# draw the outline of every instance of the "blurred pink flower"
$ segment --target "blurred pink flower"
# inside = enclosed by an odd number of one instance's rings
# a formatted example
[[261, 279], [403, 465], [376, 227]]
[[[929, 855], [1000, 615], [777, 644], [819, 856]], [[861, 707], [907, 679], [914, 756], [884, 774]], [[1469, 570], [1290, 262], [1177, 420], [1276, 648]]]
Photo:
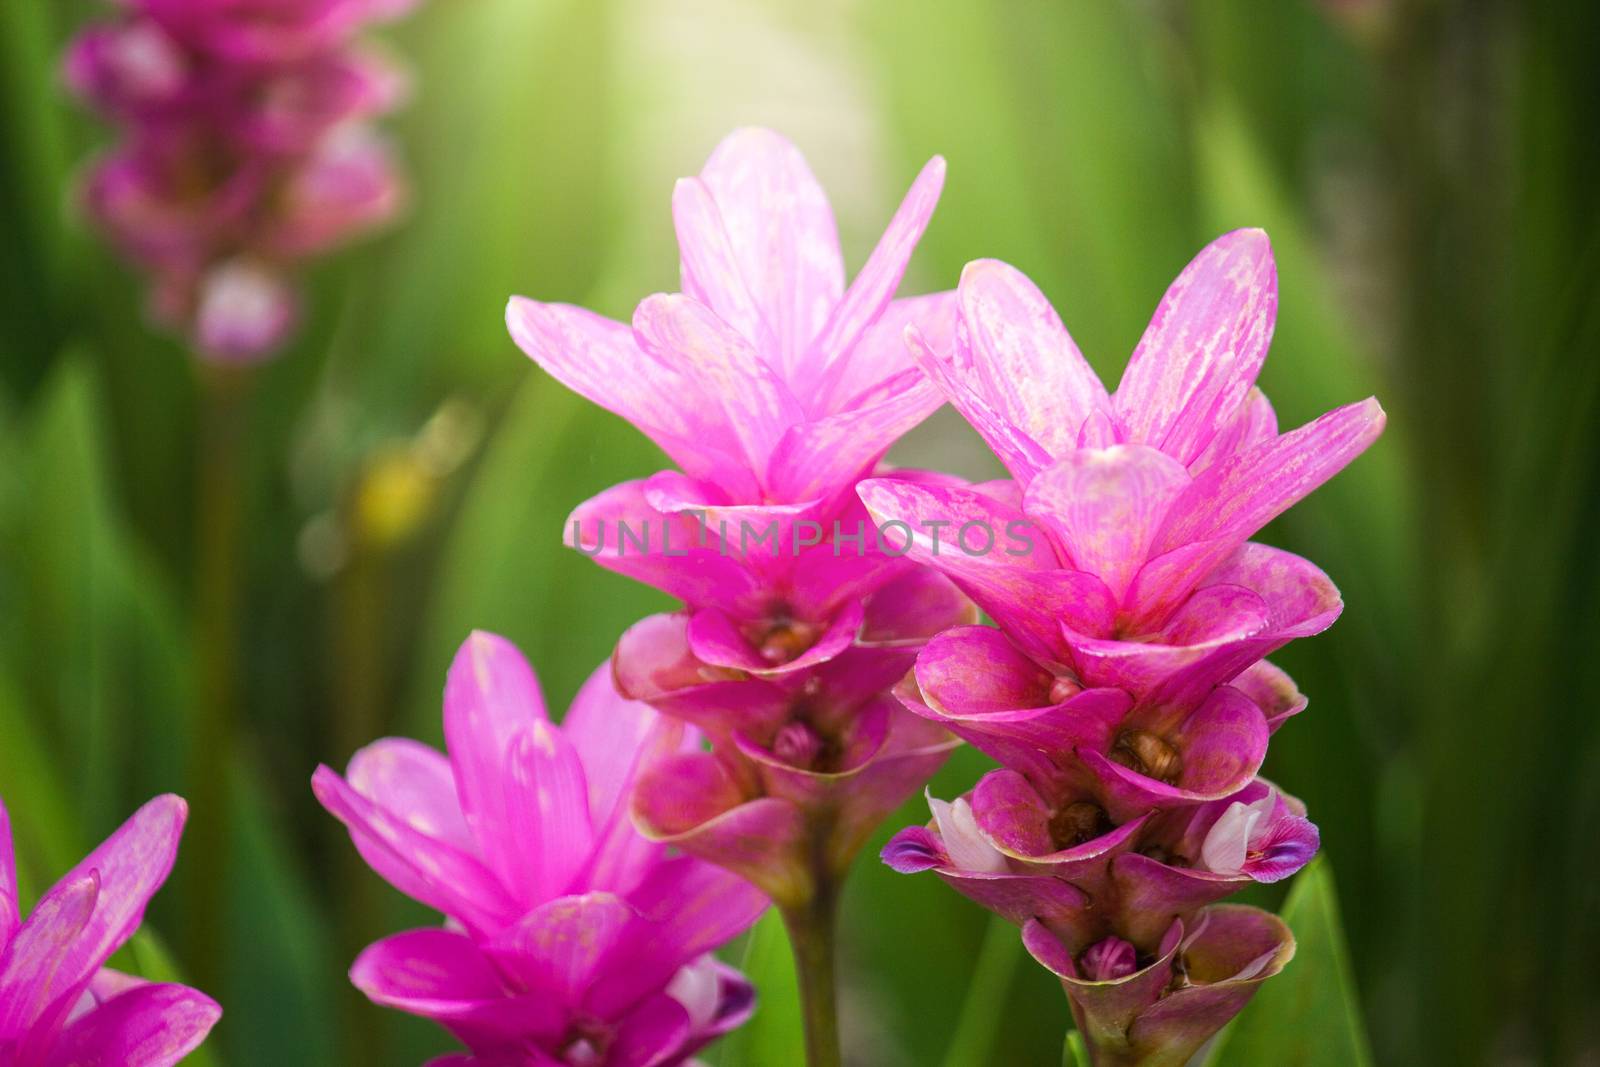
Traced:
[[693, 731], [617, 695], [606, 667], [594, 672], [559, 728], [548, 720], [534, 672], [503, 638], [477, 632], [461, 647], [446, 685], [444, 727], [450, 757], [408, 739], [382, 739], [355, 754], [344, 777], [319, 766], [312, 783], [323, 805], [346, 824], [362, 857], [396, 888], [447, 916], [446, 926], [399, 933], [369, 947], [352, 967], [351, 980], [376, 1002], [436, 1020], [463, 1041], [475, 1057], [444, 1062], [625, 1067], [681, 1064], [701, 1045], [739, 1025], [752, 1011], [754, 991], [742, 977], [707, 954], [754, 922], [768, 902], [742, 878], [639, 836], [629, 821], [627, 796], [647, 759], [697, 748]]
[[386, 145], [366, 122], [393, 107], [405, 91], [405, 77], [382, 53], [355, 44], [353, 34], [373, 19], [397, 14], [404, 5], [355, 0], [129, 0], [111, 21], [83, 29], [66, 53], [65, 76], [70, 87], [120, 128], [122, 141], [91, 167], [83, 189], [87, 216], [149, 277], [151, 314], [162, 325], [187, 334], [201, 356], [225, 362], [249, 362], [269, 356], [289, 337], [299, 305], [291, 281], [296, 265], [392, 218], [403, 201], [402, 185]]
[[181, 985], [149, 982], [105, 968], [104, 963], [138, 930], [148, 900], [164, 882], [174, 862], [187, 810], [183, 799], [168, 794], [150, 801], [40, 898], [25, 922], [19, 914], [10, 825], [5, 807], [0, 803], [0, 1062], [10, 1067], [71, 1067], [82, 1064], [116, 1064], [131, 1067], [169, 1067], [200, 1045], [222, 1012], [216, 1003], [199, 992]]

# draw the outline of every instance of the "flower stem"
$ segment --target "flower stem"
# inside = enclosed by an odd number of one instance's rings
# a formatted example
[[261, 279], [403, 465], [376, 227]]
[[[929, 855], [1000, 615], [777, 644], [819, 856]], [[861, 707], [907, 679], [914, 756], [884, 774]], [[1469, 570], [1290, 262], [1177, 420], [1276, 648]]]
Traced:
[[221, 979], [228, 865], [228, 772], [232, 762], [238, 702], [239, 595], [244, 415], [251, 377], [247, 369], [201, 363], [198, 368], [201, 379], [201, 426], [197, 472], [194, 613], [197, 709], [186, 774], [191, 803], [185, 852], [189, 883], [189, 963], [200, 986], [217, 992]]
[[840, 1067], [842, 1060], [838, 1028], [835, 953], [838, 886], [830, 879], [819, 879], [811, 898], [796, 905], [781, 908], [794, 956], [800, 994], [808, 1067]]

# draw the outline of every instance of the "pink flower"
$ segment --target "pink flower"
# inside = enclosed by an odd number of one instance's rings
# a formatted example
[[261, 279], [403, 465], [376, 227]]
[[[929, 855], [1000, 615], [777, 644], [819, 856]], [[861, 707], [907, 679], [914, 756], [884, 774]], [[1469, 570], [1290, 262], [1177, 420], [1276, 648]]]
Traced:
[[365, 0], [130, 0], [115, 19], [83, 30], [66, 53], [65, 76], [70, 87], [120, 128], [122, 142], [89, 169], [83, 196], [89, 219], [149, 276], [152, 315], [162, 325], [186, 333], [202, 356], [227, 363], [264, 359], [288, 339], [299, 305], [290, 278], [296, 265], [390, 219], [403, 203], [402, 185], [387, 146], [366, 123], [394, 106], [404, 92], [404, 77], [382, 54], [354, 45], [352, 36], [366, 21], [396, 13], [402, 5]]
[[219, 1006], [200, 992], [180, 985], [149, 982], [102, 967], [106, 960], [138, 930], [147, 902], [171, 871], [187, 810], [182, 799], [168, 794], [150, 801], [38, 900], [25, 922], [19, 914], [9, 819], [0, 804], [0, 1062], [10, 1067], [70, 1067], [81, 1064], [116, 1064], [131, 1067], [168, 1067], [199, 1046], [221, 1014]]
[[[615, 487], [577, 508], [569, 522], [569, 542], [601, 563], [728, 618], [695, 623], [733, 641], [735, 661], [788, 662], [851, 616], [864, 596], [910, 566], [882, 552], [851, 489], [898, 437], [942, 404], [937, 391], [913, 365], [900, 336], [913, 323], [930, 336], [947, 337], [953, 321], [951, 293], [893, 300], [913, 248], [928, 223], [943, 183], [944, 163], [936, 157], [923, 169], [862, 271], [847, 289], [828, 200], [795, 147], [767, 129], [736, 130], [718, 146], [699, 177], [680, 180], [672, 197], [682, 263], [683, 293], [648, 297], [636, 308], [631, 329], [576, 308], [512, 298], [507, 323], [518, 345], [566, 386], [625, 418], [656, 442], [682, 469]], [[704, 642], [708, 663], [728, 657]]]
[[449, 758], [407, 739], [381, 739], [355, 755], [344, 778], [320, 766], [312, 782], [322, 804], [345, 823], [366, 862], [395, 887], [447, 916], [447, 926], [397, 934], [367, 948], [351, 970], [352, 981], [376, 1002], [436, 1020], [460, 1038], [476, 1058], [451, 1062], [627, 1067], [683, 1063], [695, 1049], [745, 1020], [753, 1005], [753, 989], [738, 975], [706, 954], [754, 922], [768, 901], [739, 877], [640, 837], [629, 822], [626, 798], [649, 755], [695, 750], [697, 740], [684, 727], [616, 694], [604, 667], [591, 677], [559, 728], [548, 720], [534, 673], [508, 641], [476, 632], [458, 652], [446, 685], [444, 722]]
[[[908, 326], [943, 339], [953, 329], [953, 294], [893, 298], [942, 188], [945, 164], [936, 157], [923, 169], [859, 275], [847, 289], [828, 200], [796, 148], [771, 131], [745, 128], [722, 141], [698, 177], [680, 180], [672, 197], [681, 255], [683, 293], [647, 297], [627, 327], [571, 307], [512, 298], [506, 320], [517, 344], [559, 381], [638, 426], [682, 468], [613, 487], [576, 508], [568, 524], [567, 542], [603, 565], [683, 599], [684, 612], [645, 620], [624, 636], [614, 660], [623, 692], [704, 729], [714, 751], [682, 753], [643, 778], [637, 806], [641, 824], [654, 836], [748, 875], [785, 907], [807, 900], [820, 882], [842, 873], [872, 827], [923, 783], [950, 751], [949, 735], [910, 715], [885, 695], [932, 633], [969, 618], [970, 606], [945, 578], [917, 567], [881, 542], [853, 490], [897, 438], [941, 404], [938, 392], [913, 364], [901, 337]], [[943, 485], [944, 477], [904, 471], [903, 476]]]
[[[1005, 462], [1014, 482], [956, 488], [877, 479], [862, 484], [861, 496], [878, 522], [904, 521], [914, 533], [909, 555], [947, 573], [985, 609], [1027, 657], [1081, 687], [1115, 686], [1154, 703], [1189, 704], [1287, 641], [1326, 629], [1342, 608], [1337, 592], [1323, 573], [1299, 557], [1247, 541], [1253, 533], [1346, 465], [1380, 434], [1385, 418], [1375, 399], [1343, 407], [1295, 431], [1279, 435], [1271, 407], [1254, 384], [1269, 343], [1276, 310], [1276, 276], [1266, 236], [1245, 229], [1224, 235], [1201, 252], [1168, 290], [1114, 394], [1107, 394], [1040, 292], [1015, 269], [993, 260], [969, 263], [958, 290], [961, 324], [952, 346], [910, 334], [920, 364]], [[928, 533], [936, 522], [1005, 534], [1002, 549], [971, 555]]]

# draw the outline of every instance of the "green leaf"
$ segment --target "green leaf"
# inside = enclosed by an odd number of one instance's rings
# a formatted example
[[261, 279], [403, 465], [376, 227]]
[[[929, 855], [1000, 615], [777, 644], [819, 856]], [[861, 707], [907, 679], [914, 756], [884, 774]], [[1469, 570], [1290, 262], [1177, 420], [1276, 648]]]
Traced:
[[1331, 868], [1326, 859], [1319, 859], [1300, 875], [1281, 913], [1298, 940], [1295, 957], [1283, 972], [1263, 984], [1254, 999], [1223, 1034], [1207, 1063], [1212, 1067], [1228, 1064], [1270, 1064], [1276, 1067], [1367, 1067], [1373, 1062], [1358, 997], [1351, 973]]
[[1069, 1030], [1066, 1035], [1063, 1051], [1063, 1067], [1093, 1067], [1081, 1034], [1078, 1030]]

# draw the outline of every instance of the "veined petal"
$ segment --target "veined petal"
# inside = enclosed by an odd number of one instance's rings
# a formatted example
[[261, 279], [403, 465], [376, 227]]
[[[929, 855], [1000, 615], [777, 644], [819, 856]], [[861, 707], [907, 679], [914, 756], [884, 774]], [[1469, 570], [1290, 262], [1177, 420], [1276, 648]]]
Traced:
[[709, 534], [705, 525], [690, 511], [668, 515], [650, 503], [653, 479], [618, 484], [579, 505], [568, 519], [564, 533], [566, 543], [605, 568], [646, 583], [693, 606], [713, 604], [738, 612], [757, 610], [767, 595], [755, 572], [740, 555]]
[[505, 823], [494, 826], [495, 847], [484, 847], [495, 868], [504, 870], [507, 886], [528, 905], [568, 892], [577, 873], [589, 859], [593, 844], [593, 831], [588, 808], [588, 788], [581, 763], [570, 742], [556, 728], [543, 721], [537, 721], [513, 738], [504, 759], [502, 781]]
[[1262, 390], [1253, 387], [1231, 417], [1222, 425], [1200, 456], [1189, 464], [1190, 474], [1196, 474], [1233, 457], [1274, 439], [1278, 436], [1278, 426], [1275, 412]]
[[804, 500], [831, 497], [872, 469], [887, 451], [902, 435], [917, 425], [944, 403], [944, 397], [917, 368], [909, 368], [880, 385], [875, 404], [845, 410], [788, 428], [773, 454], [767, 480], [775, 496], [784, 500]]
[[828, 199], [797, 148], [778, 134], [762, 128], [742, 128], [731, 133], [715, 149], [699, 176], [712, 194], [748, 290], [777, 345], [775, 366], [790, 377], [844, 291], [844, 270], [833, 216]]
[[733, 246], [710, 188], [699, 177], [681, 178], [675, 185], [672, 199], [673, 215], [680, 256], [680, 284], [685, 294], [708, 307], [762, 352], [777, 352], [778, 345], [747, 284], [739, 257]]
[[675, 999], [661, 992], [646, 999], [619, 1022], [605, 1060], [608, 1067], [662, 1067], [673, 1062], [691, 1037], [692, 1025], [687, 1009]]
[[1375, 441], [1384, 428], [1386, 417], [1377, 400], [1369, 399], [1334, 410], [1308, 424], [1206, 470], [1175, 500], [1157, 543], [1157, 551], [1167, 551], [1190, 542], [1206, 540], [1218, 544], [1218, 559], [1333, 476]]
[[680, 968], [721, 945], [749, 927], [769, 907], [769, 900], [753, 885], [735, 873], [693, 856], [677, 856], [656, 866], [628, 899], [639, 918], [628, 929], [616, 955], [620, 963], [600, 979], [584, 1005], [604, 1017], [621, 1010], [651, 990], [662, 988]]
[[453, 771], [448, 759], [430, 746], [405, 738], [383, 738], [361, 749], [351, 758], [345, 778], [357, 792], [386, 808], [417, 830], [467, 852], [475, 851], [477, 846], [462, 814]]
[[617, 691], [610, 660], [596, 669], [579, 692], [562, 723], [562, 730], [580, 757], [588, 787], [595, 843], [583, 883], [592, 888], [624, 892], [632, 888], [661, 849], [634, 831], [628, 811], [634, 780], [652, 754], [677, 748], [686, 731], [679, 725], [665, 720], [646, 704], [625, 699]]
[[[72, 870], [39, 902], [35, 916], [59, 893], [81, 894], [84, 881], [92, 875], [99, 888], [91, 915], [71, 939], [70, 945], [50, 969], [52, 987], [59, 991], [85, 985], [105, 961], [139, 928], [148, 900], [165, 881], [174, 863], [187, 811], [185, 801], [169, 793], [150, 800]], [[18, 931], [10, 963], [0, 979], [0, 1004], [21, 976], [13, 971], [22, 943], [35, 919], [31, 919]]]
[[[937, 351], [948, 351], [953, 347], [958, 308], [956, 291], [952, 290], [891, 300], [855, 343], [847, 359], [834, 363], [826, 380], [818, 384], [815, 396], [801, 396], [813, 412], [834, 413], [871, 406], [880, 400], [885, 387], [907, 369], [919, 369], [906, 340], [907, 329], [914, 328], [925, 343]], [[937, 390], [942, 404], [944, 391]]]
[[1144, 560], [1173, 500], [1191, 481], [1182, 464], [1159, 451], [1142, 445], [1118, 445], [1103, 449], [1077, 449], [1066, 452], [1055, 465], [1039, 474], [1025, 489], [1024, 512], [1049, 524], [1076, 568], [1099, 576], [1119, 602]]
[[683, 375], [698, 384], [699, 391], [721, 404], [725, 420], [740, 444], [748, 469], [761, 480], [771, 455], [785, 429], [804, 420], [804, 413], [777, 370], [768, 364], [753, 346], [706, 306], [684, 295], [659, 293], [642, 301], [634, 313], [634, 334], [641, 347], [661, 362], [678, 367]]
[[200, 1045], [222, 1014], [220, 1006], [204, 994], [179, 984], [150, 983], [133, 988], [114, 997], [65, 1028], [50, 1052], [43, 1067], [76, 1067], [83, 1064], [115, 1064], [119, 1067], [171, 1067]]
[[904, 340], [918, 366], [939, 388], [953, 407], [967, 420], [1014, 477], [1024, 483], [1053, 462], [1052, 454], [986, 392], [966, 337], [969, 328], [959, 321], [949, 345], [938, 345], [914, 324], [906, 328]]
[[619, 896], [603, 891], [546, 900], [483, 946], [487, 955], [497, 963], [502, 973], [512, 976], [528, 993], [549, 998], [571, 1010], [580, 1007], [596, 979], [605, 971], [631, 924], [638, 918], [634, 909]]
[[548, 721], [537, 678], [524, 657], [507, 639], [477, 630], [463, 643], [450, 667], [445, 690], [443, 726], [463, 813], [481, 854], [508, 887], [521, 884], [528, 873], [513, 842], [528, 828], [517, 826], [515, 815], [524, 814], [506, 762], [515, 740], [537, 724]]
[[639, 347], [629, 326], [569, 305], [540, 303], [523, 297], [512, 297], [505, 312], [508, 329], [519, 348], [567, 388], [630, 422], [666, 452], [683, 470], [700, 477], [728, 466], [734, 439], [722, 428], [723, 414], [715, 398], [704, 394], [672, 364], [665, 364]]
[[1045, 297], [1025, 275], [999, 260], [977, 260], [965, 266], [959, 286], [961, 316], [971, 353], [970, 387], [1009, 423], [1021, 429], [1053, 459], [1076, 447], [1079, 429], [1093, 412], [1110, 409], [1105, 389]]
[[570, 1007], [547, 996], [513, 996], [490, 961], [468, 936], [442, 929], [420, 929], [393, 935], [366, 947], [350, 970], [351, 982], [373, 1002], [439, 1022], [469, 1042], [477, 1040], [491, 1045], [536, 1036], [551, 1039], [559, 1037], [568, 1023]]
[[1270, 343], [1277, 309], [1277, 280], [1270, 244], [1261, 230], [1237, 230], [1216, 239], [1195, 257], [1168, 290], [1129, 361], [1116, 395], [1115, 407], [1130, 440], [1154, 446], [1187, 466], [1204, 451], [1224, 421], [1233, 415], [1254, 384]]
[[821, 383], [832, 380], [836, 365], [851, 357], [855, 344], [886, 308], [902, 280], [912, 252], [925, 231], [935, 209], [944, 184], [946, 165], [943, 158], [936, 156], [924, 165], [867, 261], [829, 317], [824, 327], [812, 342], [808, 365], [818, 367]]
[[11, 827], [8, 813], [4, 803], [0, 800], [0, 958], [3, 958], [6, 946], [20, 923], [20, 919]]
[[1093, 575], [1061, 568], [1040, 527], [1021, 511], [971, 487], [921, 485], [900, 479], [866, 479], [858, 485], [859, 496], [890, 542], [897, 547], [909, 540], [904, 554], [947, 575], [1031, 655], [1050, 661], [1062, 658], [1060, 620], [1068, 619], [1097, 633], [1112, 624], [1115, 605], [1107, 588]]
[[76, 995], [76, 988], [89, 980], [76, 968], [68, 968], [76, 943], [88, 930], [103, 887], [97, 871], [93, 869], [61, 881], [41, 899], [10, 943], [0, 975], [0, 1048], [26, 1046], [27, 1033], [48, 1013], [55, 1022], [64, 1017]]
[[400, 891], [478, 931], [496, 931], [521, 911], [495, 876], [478, 858], [413, 828], [408, 822], [358, 793], [326, 766], [320, 766], [312, 777], [313, 790], [324, 808], [345, 824], [358, 851], [375, 872]]

